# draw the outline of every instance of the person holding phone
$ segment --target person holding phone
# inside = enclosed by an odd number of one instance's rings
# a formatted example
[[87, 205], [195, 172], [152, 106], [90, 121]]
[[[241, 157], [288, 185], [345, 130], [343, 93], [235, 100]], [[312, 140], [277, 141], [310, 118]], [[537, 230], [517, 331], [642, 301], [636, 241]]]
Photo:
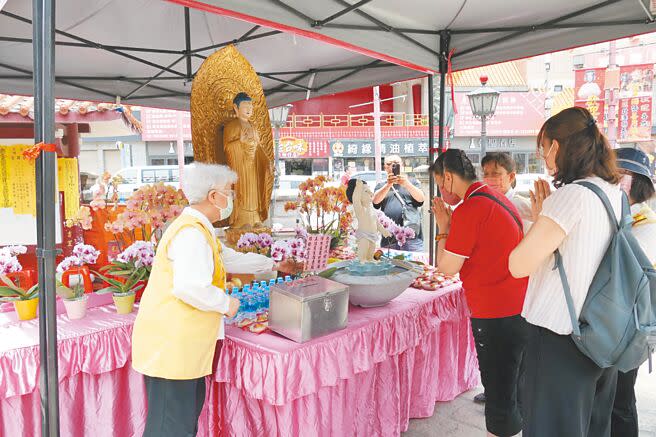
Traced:
[[397, 155], [392, 155], [385, 158], [384, 168], [387, 173], [387, 181], [376, 186], [373, 199], [374, 207], [381, 210], [392, 220], [400, 226], [409, 226], [415, 228], [415, 238], [407, 241], [403, 246], [399, 247], [394, 237], [384, 238], [381, 243], [382, 247], [409, 251], [420, 252], [424, 250], [423, 239], [421, 229], [421, 216], [420, 209], [424, 202], [424, 196], [420, 182], [414, 178], [410, 178], [403, 173], [403, 163], [401, 157]]

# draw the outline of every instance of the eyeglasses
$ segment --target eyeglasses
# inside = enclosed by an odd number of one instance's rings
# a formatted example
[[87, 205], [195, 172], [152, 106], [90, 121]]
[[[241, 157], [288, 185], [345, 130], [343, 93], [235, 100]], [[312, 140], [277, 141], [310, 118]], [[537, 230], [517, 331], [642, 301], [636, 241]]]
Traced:
[[385, 162], [384, 166], [387, 167], [391, 166], [395, 164], [400, 165], [400, 162]]
[[227, 190], [214, 190], [216, 191], [221, 194], [222, 194], [226, 197], [229, 197], [234, 198], [235, 196], [235, 194], [234, 190], [230, 189], [225, 189]]

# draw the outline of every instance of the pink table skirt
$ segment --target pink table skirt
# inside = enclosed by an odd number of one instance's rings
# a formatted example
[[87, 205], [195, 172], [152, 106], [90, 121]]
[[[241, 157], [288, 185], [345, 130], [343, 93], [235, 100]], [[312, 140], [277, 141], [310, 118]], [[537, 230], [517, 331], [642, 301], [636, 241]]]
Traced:
[[[275, 334], [255, 335], [229, 327], [215, 375], [208, 379], [208, 399], [199, 423], [199, 436], [251, 436], [256, 435], [279, 436], [315, 435], [320, 436], [393, 436], [407, 429], [409, 418], [431, 417], [436, 401], [449, 401], [478, 383], [478, 370], [464, 296], [462, 289], [450, 289], [436, 294], [410, 289], [386, 307], [367, 310], [351, 307], [347, 329], [300, 346]], [[61, 434], [68, 436], [140, 436], [145, 422], [146, 404], [142, 377], [129, 367], [130, 335], [134, 315], [120, 316], [113, 313], [113, 306], [90, 308], [87, 319], [72, 322], [63, 315], [59, 316], [60, 398]], [[2, 324], [0, 319], [0, 411], [0, 435], [40, 435], [38, 377], [38, 331], [34, 322]]]

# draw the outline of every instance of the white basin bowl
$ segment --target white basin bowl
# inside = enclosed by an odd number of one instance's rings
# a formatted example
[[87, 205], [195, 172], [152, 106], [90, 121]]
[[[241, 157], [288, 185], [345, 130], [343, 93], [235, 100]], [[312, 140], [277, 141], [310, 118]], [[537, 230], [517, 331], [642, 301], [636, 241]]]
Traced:
[[[349, 286], [349, 300], [351, 304], [363, 307], [375, 307], [382, 306], [398, 296], [406, 290], [419, 275], [418, 271], [413, 269], [409, 270], [406, 263], [393, 261], [396, 266], [389, 274], [378, 276], [358, 276], [350, 274], [346, 269], [338, 269], [329, 279]], [[332, 264], [328, 267], [343, 267], [347, 265], [348, 261]]]

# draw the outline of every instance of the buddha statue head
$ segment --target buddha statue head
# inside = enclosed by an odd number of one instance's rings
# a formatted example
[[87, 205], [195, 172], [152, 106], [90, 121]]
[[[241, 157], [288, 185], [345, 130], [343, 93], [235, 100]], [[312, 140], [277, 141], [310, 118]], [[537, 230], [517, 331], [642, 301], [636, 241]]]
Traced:
[[233, 100], [233, 108], [238, 119], [245, 121], [249, 121], [253, 114], [253, 103], [251, 97], [247, 94], [243, 92], [239, 92]]

